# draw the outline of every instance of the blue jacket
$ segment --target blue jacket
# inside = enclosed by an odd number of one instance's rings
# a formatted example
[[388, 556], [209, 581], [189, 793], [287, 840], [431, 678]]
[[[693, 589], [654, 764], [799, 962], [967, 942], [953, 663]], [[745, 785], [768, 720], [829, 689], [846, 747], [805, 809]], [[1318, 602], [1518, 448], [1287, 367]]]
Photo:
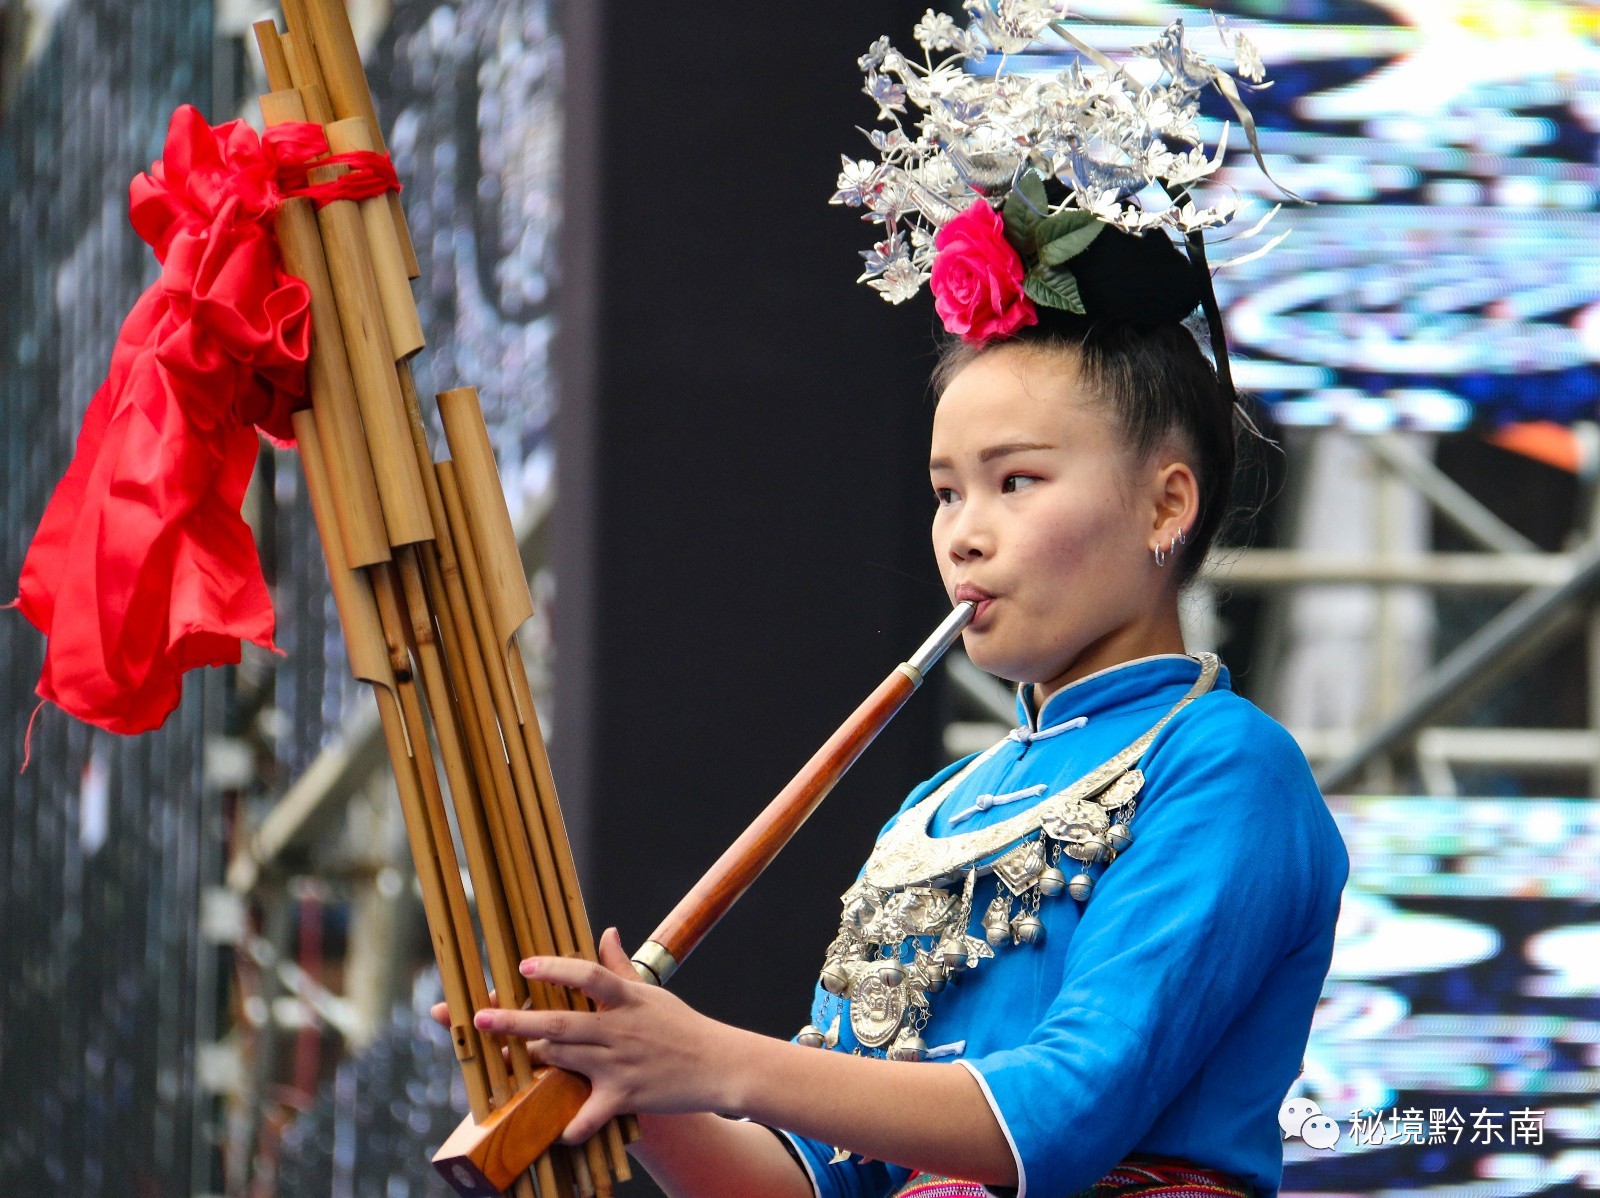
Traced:
[[[1097, 883], [1085, 901], [1064, 894], [1043, 900], [1044, 941], [1006, 946], [930, 999], [931, 1018], [924, 1036], [934, 1059], [967, 1069], [977, 1080], [1016, 1157], [1019, 1198], [1060, 1198], [1095, 1183], [1133, 1150], [1178, 1157], [1241, 1177], [1266, 1198], [1277, 1194], [1283, 1169], [1278, 1109], [1300, 1071], [1314, 1009], [1328, 969], [1349, 857], [1296, 742], [1280, 725], [1233, 691], [1224, 668], [1211, 692], [1191, 703], [1164, 728], [1139, 763], [1146, 779], [1131, 826], [1135, 842], [1111, 863], [1086, 867]], [[1194, 658], [1166, 655], [1132, 661], [1083, 679], [1054, 694], [1037, 714], [1018, 696], [1019, 728], [948, 795], [928, 827], [934, 837], [962, 833], [1007, 819], [1064, 788], [1138, 738], [1187, 692], [1200, 671]], [[832, 1147], [790, 1135], [821, 1198], [892, 1195], [908, 1178], [908, 1169], [858, 1158], [831, 1165]], [[817, 988], [812, 1021], [827, 1029], [845, 1002]], [[949, 821], [983, 795], [1008, 797], [1044, 783], [1042, 791]], [[967, 764], [971, 758], [949, 767], [910, 794], [902, 813]], [[979, 937], [989, 890], [981, 883], [969, 931]], [[855, 1048], [846, 1008], [837, 1051]]]

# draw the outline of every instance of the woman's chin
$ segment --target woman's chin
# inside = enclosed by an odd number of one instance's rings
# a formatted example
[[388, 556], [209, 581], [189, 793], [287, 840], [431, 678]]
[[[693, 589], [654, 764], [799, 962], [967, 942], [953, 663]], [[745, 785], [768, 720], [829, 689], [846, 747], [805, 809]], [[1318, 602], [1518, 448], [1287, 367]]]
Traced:
[[993, 647], [984, 643], [984, 637], [968, 637], [962, 644], [970, 661], [983, 671], [1005, 682], [1014, 684], [1026, 678], [1029, 673], [1028, 668], [1017, 663], [1003, 653], [995, 652]]

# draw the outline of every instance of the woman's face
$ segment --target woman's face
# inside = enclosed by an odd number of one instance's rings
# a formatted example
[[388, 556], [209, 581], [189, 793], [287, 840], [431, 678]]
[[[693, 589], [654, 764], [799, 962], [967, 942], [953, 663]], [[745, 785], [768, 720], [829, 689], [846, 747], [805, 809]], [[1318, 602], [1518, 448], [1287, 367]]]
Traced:
[[1157, 652], [1183, 652], [1176, 614], [1175, 564], [1157, 568], [1150, 550], [1193, 522], [1193, 476], [1188, 467], [1160, 450], [1143, 463], [1130, 461], [1107, 405], [1081, 385], [1074, 357], [1009, 346], [988, 350], [960, 371], [942, 394], [933, 423], [929, 474], [938, 502], [931, 532], [939, 568], [951, 601], [981, 600], [963, 641], [974, 664], [1004, 679], [1044, 683], [1047, 691], [1107, 665]]

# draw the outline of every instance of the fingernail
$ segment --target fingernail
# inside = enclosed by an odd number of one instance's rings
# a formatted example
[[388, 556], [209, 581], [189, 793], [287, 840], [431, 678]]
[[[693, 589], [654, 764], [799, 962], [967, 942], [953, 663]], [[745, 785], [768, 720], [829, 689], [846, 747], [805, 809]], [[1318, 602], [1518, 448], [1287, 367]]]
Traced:
[[519, 967], [522, 974], [527, 977], [532, 977], [536, 975], [538, 967], [536, 959], [526, 959], [521, 962]]
[[493, 1012], [483, 1011], [476, 1014], [474, 1021], [475, 1026], [480, 1030], [485, 1031], [495, 1031], [496, 1017]]

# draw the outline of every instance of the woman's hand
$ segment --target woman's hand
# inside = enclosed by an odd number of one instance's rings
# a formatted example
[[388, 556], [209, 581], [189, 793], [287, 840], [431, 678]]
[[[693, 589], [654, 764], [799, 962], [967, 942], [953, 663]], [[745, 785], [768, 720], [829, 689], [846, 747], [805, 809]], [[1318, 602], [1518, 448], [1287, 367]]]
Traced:
[[[639, 980], [614, 928], [606, 930], [599, 943], [600, 964], [564, 958], [536, 957], [521, 962], [521, 971], [527, 977], [583, 991], [599, 1008], [596, 1012], [486, 1009], [477, 1013], [474, 1024], [483, 1032], [524, 1038], [534, 1060], [587, 1076], [593, 1093], [561, 1135], [564, 1143], [579, 1143], [593, 1136], [612, 1118], [625, 1113], [664, 1113], [723, 1110], [721, 1088], [735, 1055], [732, 1042], [738, 1031], [697, 1013], [673, 995]], [[440, 1003], [431, 1011], [435, 1019], [448, 1026], [448, 1010]]]

